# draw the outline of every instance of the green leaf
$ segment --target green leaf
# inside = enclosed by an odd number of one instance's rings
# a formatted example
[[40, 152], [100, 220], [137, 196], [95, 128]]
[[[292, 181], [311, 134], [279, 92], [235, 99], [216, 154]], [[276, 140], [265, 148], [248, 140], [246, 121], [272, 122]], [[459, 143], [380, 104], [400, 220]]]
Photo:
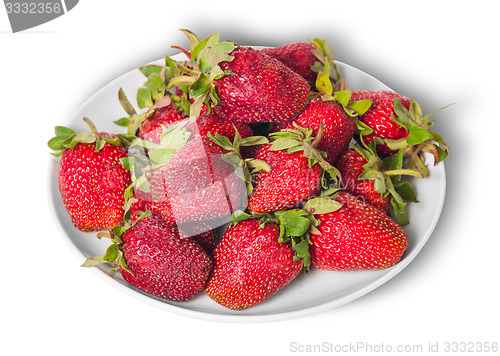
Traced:
[[76, 132], [73, 130], [69, 128], [62, 126], [56, 126], [55, 128], [55, 132], [56, 136], [66, 137], [70, 137], [71, 136], [76, 135]]
[[432, 134], [425, 129], [418, 126], [411, 126], [409, 129], [409, 136], [407, 137], [406, 142], [410, 145], [417, 145], [432, 138]]
[[164, 83], [160, 75], [156, 74], [151, 74], [148, 78], [148, 79], [144, 84], [145, 88], [149, 90], [151, 92], [151, 96], [154, 101], [160, 100], [164, 95], [165, 91], [165, 88]]
[[326, 94], [326, 95], [331, 96], [333, 92], [333, 88], [332, 84], [328, 75], [323, 72], [319, 72], [315, 83], [316, 89], [320, 92]]
[[417, 197], [416, 199], [416, 194], [411, 184], [407, 182], [404, 182], [394, 187], [397, 193], [401, 196], [404, 201], [411, 202], [418, 202]]
[[85, 143], [91, 143], [95, 142], [97, 137], [96, 134], [89, 132], [83, 132], [76, 135], [75, 140], [75, 141]]
[[301, 142], [296, 139], [288, 137], [282, 137], [273, 141], [270, 147], [269, 148], [270, 151], [277, 151], [286, 149], [297, 146], [302, 144]]
[[262, 136], [252, 136], [244, 138], [240, 143], [240, 146], [251, 146], [258, 145], [267, 144], [270, 142], [269, 141], [266, 137]]
[[119, 255], [119, 249], [117, 245], [115, 244], [111, 244], [107, 249], [103, 257], [102, 258], [106, 261], [110, 262], [114, 262], [118, 259]]
[[354, 111], [359, 115], [363, 115], [371, 106], [372, 104], [372, 100], [366, 99], [367, 100], [362, 100], [351, 102], [347, 105], [348, 108]]
[[148, 65], [140, 67], [139, 68], [139, 69], [144, 76], [148, 77], [152, 74], [160, 74], [163, 68], [163, 66], [155, 65]]
[[245, 160], [247, 166], [251, 171], [251, 173], [254, 173], [263, 170], [267, 172], [270, 172], [272, 168], [268, 163], [262, 160], [254, 159], [250, 158], [250, 159]]
[[136, 114], [136, 112], [134, 108], [126, 96], [122, 88], [120, 88], [118, 92], [118, 95], [119, 101], [121, 105], [125, 111], [129, 116]]
[[342, 204], [332, 199], [328, 198], [324, 198], [318, 197], [320, 198], [314, 198], [307, 201], [304, 205], [303, 209], [307, 212], [311, 214], [324, 214], [332, 212], [337, 210], [341, 208]]
[[198, 59], [201, 52], [206, 49], [211, 47], [220, 41], [219, 40], [220, 33], [218, 32], [200, 41], [193, 47], [192, 45], [191, 50], [191, 55], [194, 60]]
[[180, 30], [188, 39], [190, 43], [190, 52], [193, 52], [194, 47], [199, 43], [199, 39], [198, 38], [192, 31], [185, 29], [180, 29]]
[[147, 107], [151, 108], [153, 105], [153, 103], [151, 91], [146, 88], [140, 88], [138, 89], [136, 97], [137, 103], [139, 107], [139, 108], [143, 109], [143, 108]]
[[230, 140], [225, 136], [221, 135], [218, 133], [216, 133], [215, 138], [210, 132], [206, 135], [211, 139], [217, 144], [226, 150], [230, 151], [234, 151], [234, 147]]
[[171, 158], [174, 154], [175, 154], [176, 150], [168, 148], [159, 148], [161, 149], [157, 149], [150, 151], [149, 150], [149, 155], [152, 160], [156, 163], [161, 165], [165, 165]]
[[335, 92], [334, 97], [334, 99], [342, 105], [346, 107], [348, 106], [352, 94], [352, 90], [342, 90], [344, 91], [339, 91]]
[[116, 125], [124, 127], [128, 127], [128, 126], [130, 122], [130, 118], [128, 117], [124, 117], [126, 118], [123, 118], [113, 121]]
[[299, 210], [291, 210], [276, 212], [275, 214], [279, 220], [281, 225], [283, 226], [285, 230], [284, 234], [287, 236], [301, 236], [305, 234], [308, 230], [310, 225], [310, 221], [307, 217], [307, 213], [303, 210]]
[[397, 200], [391, 198], [390, 201], [395, 220], [401, 225], [405, 225], [409, 223], [409, 219], [406, 207], [406, 203], [400, 203], [396, 201]]
[[189, 94], [190, 98], [195, 98], [200, 96], [208, 91], [210, 87], [211, 83], [210, 79], [204, 74], [202, 72], [198, 77], [191, 85]]
[[95, 257], [91, 257], [86, 259], [82, 265], [81, 267], [93, 267], [100, 264], [108, 262], [109, 261], [104, 260], [102, 256], [97, 256]]

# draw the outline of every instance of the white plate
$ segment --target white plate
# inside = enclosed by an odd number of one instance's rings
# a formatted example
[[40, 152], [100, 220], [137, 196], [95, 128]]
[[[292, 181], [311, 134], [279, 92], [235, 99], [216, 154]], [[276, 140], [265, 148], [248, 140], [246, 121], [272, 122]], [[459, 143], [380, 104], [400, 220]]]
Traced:
[[[429, 238], [437, 223], [444, 203], [446, 184], [444, 164], [435, 166], [429, 165], [429, 177], [413, 181], [420, 202], [409, 205], [410, 224], [405, 229], [409, 237], [409, 246], [402, 259], [398, 264], [391, 268], [375, 271], [345, 272], [332, 272], [313, 269], [305, 276], [301, 274], [297, 279], [262, 304], [240, 311], [232, 311], [217, 304], [202, 292], [188, 302], [176, 302], [164, 300], [148, 295], [131, 286], [121, 278], [118, 272], [113, 278], [108, 275], [109, 267], [103, 265], [95, 268], [96, 273], [114, 286], [141, 300], [168, 311], [205, 319], [245, 322], [275, 320], [296, 317], [334, 308], [359, 298], [385, 283], [406, 267], [417, 255]], [[113, 121], [126, 115], [117, 98], [118, 89], [122, 88], [131, 102], [135, 102], [136, 89], [145, 82], [145, 78], [138, 69], [127, 73], [105, 86], [86, 101], [75, 113], [69, 121], [62, 124], [77, 131], [89, 129], [81, 119], [86, 116], [92, 120], [99, 131], [124, 132], [123, 128], [116, 126]], [[74, 228], [62, 203], [57, 183], [57, 164], [52, 158], [49, 167], [49, 193], [53, 214], [58, 225], [68, 240], [70, 245], [82, 263], [88, 257], [103, 255], [110, 241], [106, 239], [98, 240], [95, 233], [83, 233]], [[346, 64], [338, 62], [338, 66], [350, 89], [391, 90], [387, 86], [371, 76]], [[160, 59], [154, 64], [164, 64]], [[427, 161], [433, 163], [432, 159], [429, 155]]]

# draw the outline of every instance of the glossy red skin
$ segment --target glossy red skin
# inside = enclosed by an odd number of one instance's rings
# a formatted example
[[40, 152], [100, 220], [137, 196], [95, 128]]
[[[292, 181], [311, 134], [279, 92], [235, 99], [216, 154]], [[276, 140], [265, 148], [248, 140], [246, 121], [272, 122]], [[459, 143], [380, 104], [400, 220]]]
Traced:
[[125, 148], [106, 143], [99, 152], [95, 152], [95, 144], [78, 143], [74, 148], [64, 150], [61, 157], [58, 170], [58, 181], [63, 203], [70, 216], [75, 227], [82, 231], [98, 231], [110, 229], [121, 222], [123, 217], [124, 191], [131, 182], [129, 171], [123, 167], [119, 159], [128, 156]]
[[279, 233], [279, 225], [272, 223], [268, 223], [263, 227], [259, 227], [259, 221], [254, 219], [240, 222], [228, 228], [214, 252], [214, 266], [212, 274], [205, 289], [207, 295], [222, 306], [230, 309], [239, 310], [261, 303], [293, 280], [301, 272], [303, 265], [302, 260], [293, 261], [294, 253], [289, 243], [278, 243]]
[[173, 105], [169, 105], [162, 108], [157, 109], [153, 114], [142, 123], [138, 136], [143, 139], [159, 144], [160, 142], [160, 138], [163, 132], [163, 129], [173, 124], [182, 120], [187, 119], [183, 114], [175, 109]]
[[210, 221], [232, 215], [231, 214], [234, 209], [241, 209], [246, 199], [246, 183], [234, 174], [235, 168], [222, 159], [223, 150], [218, 146], [206, 146], [201, 139], [189, 142], [178, 150], [166, 164], [148, 176], [153, 201], [169, 201], [170, 210], [165, 212], [165, 215], [172, 214], [177, 224], [189, 222]]
[[[158, 216], [160, 216], [168, 223], [172, 225], [177, 225], [172, 210], [169, 200], [163, 201], [153, 201], [150, 193], [145, 193], [139, 190], [138, 189], [134, 197], [137, 201], [131, 205], [131, 218], [135, 223], [142, 213], [149, 211]], [[184, 236], [181, 230], [178, 235], [182, 238], [190, 238], [197, 242], [208, 254], [212, 253], [217, 243], [217, 239], [216, 232], [207, 225], [200, 224], [196, 227], [199, 228], [199, 233], [193, 236]]]
[[120, 267], [120, 272], [125, 280], [145, 292], [163, 298], [178, 301], [188, 300], [203, 289], [212, 269], [212, 261], [208, 254], [195, 242], [190, 239], [181, 239], [175, 227], [167, 223], [162, 219], [153, 215], [140, 220], [122, 236], [122, 249], [127, 267], [134, 273], [132, 274]]
[[253, 191], [248, 200], [248, 208], [250, 212], [264, 213], [284, 210], [300, 206], [305, 200], [316, 195], [320, 189], [321, 168], [318, 163], [309, 168], [308, 159], [304, 157], [302, 152], [298, 152], [290, 154], [286, 153], [286, 150], [274, 151], [269, 150], [270, 145], [263, 145], [257, 153], [256, 159], [266, 161], [271, 167], [270, 173], [262, 170], [255, 174], [254, 187]]
[[355, 196], [363, 197], [365, 201], [383, 212], [388, 213], [390, 206], [389, 197], [382, 198], [381, 194], [374, 190], [374, 180], [358, 180], [359, 175], [363, 173], [364, 171], [363, 165], [367, 163], [366, 159], [360, 154], [354, 150], [348, 150], [339, 158], [336, 164], [336, 167], [341, 174], [342, 180], [342, 186], [346, 191]]
[[313, 130], [313, 136], [316, 136], [320, 127], [320, 123], [323, 122], [324, 130], [320, 143], [317, 145], [317, 149], [321, 150], [327, 153], [325, 160], [333, 165], [341, 154], [348, 148], [354, 133], [355, 125], [353, 121], [337, 103], [330, 101], [323, 101], [320, 97], [310, 101], [304, 111], [293, 121], [277, 125], [274, 131], [278, 131], [285, 128], [291, 129], [296, 128], [292, 125], [294, 123], [301, 127], [307, 128]]
[[220, 99], [220, 104], [213, 109], [218, 115], [234, 122], [252, 123], [263, 122], [283, 122], [293, 119], [305, 108], [310, 88], [306, 80], [274, 58], [248, 47], [237, 47], [231, 54], [235, 58], [230, 62], [222, 62], [220, 65], [223, 70], [229, 70], [237, 75], [226, 75], [214, 82], [217, 94]]
[[407, 236], [404, 230], [379, 210], [348, 193], [342, 192], [334, 199], [343, 204], [338, 211], [314, 216], [320, 221], [319, 230], [322, 235], [311, 234], [311, 245], [309, 250], [311, 257], [311, 263], [316, 267], [323, 270], [338, 271], [370, 270], [388, 268], [399, 262], [408, 244]]
[[316, 47], [310, 43], [294, 43], [273, 48], [265, 48], [260, 51], [275, 58], [300, 75], [309, 82], [315, 82], [317, 74], [311, 70], [311, 66], [319, 60], [316, 57], [311, 51]]
[[[372, 105], [363, 115], [359, 116], [359, 120], [370, 126], [374, 130], [371, 134], [364, 136], [364, 141], [368, 146], [375, 136], [385, 139], [392, 139], [396, 140], [404, 138], [408, 136], [407, 131], [401, 126], [394, 122], [391, 118], [391, 114], [396, 115], [394, 112], [394, 98], [401, 99], [401, 102], [408, 110], [410, 105], [410, 99], [406, 97], [396, 93], [388, 91], [353, 91], [350, 101], [356, 101], [366, 99], [372, 100]], [[377, 145], [377, 153], [384, 156], [396, 153], [396, 151], [390, 149], [385, 145]]]

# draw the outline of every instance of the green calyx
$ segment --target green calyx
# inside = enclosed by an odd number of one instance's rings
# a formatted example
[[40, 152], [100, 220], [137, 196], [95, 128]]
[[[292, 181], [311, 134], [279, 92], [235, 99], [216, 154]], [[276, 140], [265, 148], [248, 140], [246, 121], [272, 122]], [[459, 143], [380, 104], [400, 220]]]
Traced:
[[410, 108], [406, 109], [399, 99], [394, 99], [394, 111], [396, 115], [391, 114], [391, 119], [406, 130], [409, 135], [405, 138], [396, 140], [385, 139], [384, 142], [390, 149], [401, 151], [404, 157], [408, 157], [407, 167], [411, 169], [419, 171], [424, 177], [428, 175], [428, 170], [423, 153], [426, 152], [432, 154], [434, 158], [434, 165], [436, 165], [447, 157], [449, 153], [449, 148], [440, 135], [431, 131], [435, 120], [430, 120], [430, 116], [434, 113], [447, 107], [444, 107], [424, 116], [420, 106], [411, 97], [410, 104]]
[[400, 150], [394, 155], [387, 157], [383, 159], [379, 158], [376, 152], [376, 144], [383, 144], [383, 140], [378, 138], [374, 138], [368, 147], [361, 139], [363, 147], [353, 146], [354, 150], [364, 157], [367, 162], [363, 166], [364, 171], [359, 175], [358, 180], [370, 180], [374, 181], [374, 189], [384, 199], [388, 197], [393, 210], [393, 214], [398, 223], [403, 225], [409, 223], [409, 220], [406, 207], [407, 202], [418, 202], [415, 191], [409, 182], [401, 182], [402, 176], [411, 176], [419, 178], [423, 177], [420, 171], [411, 169], [404, 168], [403, 154]]
[[299, 126], [295, 123], [293, 123], [295, 129], [283, 129], [280, 131], [271, 133], [269, 136], [272, 141], [269, 151], [276, 151], [285, 150], [289, 155], [298, 152], [302, 152], [304, 157], [308, 159], [309, 167], [312, 168], [315, 164], [319, 164], [323, 172], [328, 173], [333, 180], [340, 181], [340, 175], [339, 171], [325, 160], [326, 153], [316, 148], [320, 141], [323, 133], [323, 124], [321, 123], [320, 128], [316, 137], [312, 136], [314, 130], [304, 128]]
[[93, 123], [88, 118], [84, 117], [83, 120], [88, 124], [91, 129], [91, 132], [82, 132], [77, 134], [73, 129], [61, 126], [55, 126], [55, 136], [47, 142], [50, 149], [56, 152], [51, 153], [56, 157], [61, 155], [64, 150], [74, 148], [78, 143], [91, 144], [95, 144], [95, 151], [99, 152], [104, 146], [107, 143], [117, 146], [125, 146], [130, 142], [130, 137], [126, 135], [109, 135], [105, 133], [98, 133]]
[[310, 269], [310, 259], [309, 246], [312, 244], [310, 239], [311, 233], [317, 234], [321, 234], [317, 227], [321, 223], [313, 216], [316, 214], [325, 214], [339, 209], [342, 205], [331, 198], [323, 197], [318, 197], [310, 200], [304, 205], [303, 209], [294, 209], [263, 214], [256, 213], [249, 214], [241, 212], [234, 218], [232, 224], [251, 219], [259, 219], [259, 226], [263, 227], [268, 223], [278, 224], [280, 229], [278, 241], [281, 243], [290, 243], [291, 247], [294, 252], [294, 261], [303, 260], [303, 271], [306, 272]]
[[[132, 274], [134, 273], [128, 268], [122, 250], [122, 236], [127, 231], [133, 227], [133, 223], [127, 223], [123, 225], [117, 225], [107, 232], [101, 232], [97, 234], [98, 239], [105, 237], [110, 238], [112, 243], [106, 250], [104, 255], [87, 258], [84, 262], [81, 267], [94, 267], [101, 264], [107, 263], [111, 263], [111, 273], [114, 273], [121, 268]], [[142, 214], [136, 221], [136, 222], [147, 216], [151, 216], [151, 212], [148, 211]]]
[[323, 39], [316, 38], [313, 40], [307, 40], [316, 47], [310, 52], [319, 60], [311, 66], [311, 70], [316, 73], [323, 73], [335, 83], [336, 83], [342, 79], [334, 60], [333, 51], [332, 47]]
[[219, 99], [216, 93], [214, 81], [221, 78], [226, 75], [232, 75], [233, 73], [221, 69], [220, 62], [229, 62], [235, 58], [229, 54], [234, 50], [236, 45], [232, 42], [228, 41], [219, 42], [219, 32], [201, 40], [191, 31], [183, 29], [182, 31], [187, 37], [190, 43], [190, 51], [182, 50], [190, 59], [185, 63], [176, 62], [175, 66], [179, 70], [178, 74], [170, 79], [166, 88], [179, 87], [184, 93], [181, 100], [184, 104], [183, 107], [188, 114], [190, 119], [194, 121], [200, 114], [204, 103], [208, 110], [219, 104]]
[[228, 152], [223, 154], [222, 157], [225, 161], [233, 165], [235, 169], [235, 174], [246, 183], [247, 193], [248, 195], [252, 193], [253, 189], [252, 180], [252, 175], [262, 170], [269, 172], [271, 170], [271, 166], [264, 161], [251, 158], [243, 159], [240, 150], [241, 147], [246, 147], [265, 144], [269, 143], [269, 140], [263, 136], [254, 136], [242, 138], [235, 126], [234, 128], [236, 134], [232, 143], [226, 136], [224, 136], [217, 133], [214, 137], [209, 131], [208, 137], [214, 142]]

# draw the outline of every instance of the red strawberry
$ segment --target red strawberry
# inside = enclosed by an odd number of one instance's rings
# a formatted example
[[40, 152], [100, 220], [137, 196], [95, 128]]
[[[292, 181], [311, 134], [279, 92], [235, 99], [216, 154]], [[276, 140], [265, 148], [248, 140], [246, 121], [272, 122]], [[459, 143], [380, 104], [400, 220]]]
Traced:
[[[391, 115], [396, 116], [394, 109], [394, 99], [399, 99], [402, 105], [408, 110], [410, 106], [410, 99], [394, 92], [386, 91], [354, 91], [351, 97], [351, 101], [362, 100], [367, 99], [372, 100], [372, 105], [364, 114], [359, 116], [359, 120], [369, 126], [374, 131], [367, 135], [363, 136], [365, 142], [368, 146], [374, 137], [379, 137], [383, 139], [392, 139], [396, 140], [404, 138], [408, 136], [408, 134], [404, 127], [401, 126], [391, 119]], [[377, 152], [382, 155], [394, 154], [397, 151], [389, 149], [386, 145], [377, 145]]]
[[249, 197], [248, 204], [249, 212], [264, 213], [289, 209], [301, 205], [303, 201], [319, 193], [321, 186], [321, 172], [335, 169], [323, 159], [321, 152], [315, 149], [319, 136], [315, 139], [312, 135], [312, 130], [306, 130], [297, 126], [295, 129], [289, 129], [273, 133], [269, 136], [274, 140], [271, 144], [263, 145], [259, 150], [256, 156], [257, 161], [264, 161], [270, 166], [271, 170], [261, 170], [256, 173], [253, 186], [253, 191]]
[[248, 209], [252, 212], [263, 213], [289, 209], [297, 206], [305, 200], [319, 193], [320, 187], [321, 167], [317, 164], [313, 167], [309, 167], [308, 158], [304, 157], [303, 152], [299, 152], [288, 154], [285, 150], [275, 151], [270, 151], [271, 145], [264, 145], [257, 154], [256, 159], [264, 161], [271, 166], [271, 171], [269, 172], [263, 170], [257, 173], [255, 177], [253, 193], [249, 196]]
[[[94, 266], [99, 263], [110, 262], [114, 264], [112, 269], [118, 269], [125, 280], [134, 286], [147, 293], [163, 298], [178, 301], [186, 301], [203, 289], [212, 269], [212, 262], [210, 257], [200, 245], [190, 239], [181, 239], [175, 226], [167, 223], [160, 217], [154, 215], [141, 218], [121, 235], [113, 235], [115, 243], [108, 248], [104, 256], [87, 259], [83, 266]], [[112, 231], [121, 231], [120, 226]]]
[[317, 148], [327, 153], [325, 159], [329, 164], [334, 164], [341, 153], [347, 149], [355, 131], [355, 126], [354, 122], [346, 113], [342, 106], [334, 101], [325, 101], [321, 98], [317, 98], [310, 101], [305, 109], [296, 119], [291, 122], [277, 125], [275, 130], [280, 130], [286, 128], [293, 128], [293, 124], [306, 128], [313, 129], [313, 135], [318, 135], [321, 123], [323, 124], [323, 131], [322, 136]]
[[61, 156], [58, 169], [58, 182], [64, 205], [70, 216], [73, 223], [80, 231], [97, 231], [110, 229], [121, 222], [124, 214], [124, 192], [131, 183], [129, 171], [121, 164], [120, 159], [127, 157], [127, 151], [122, 145], [118, 136], [105, 133], [97, 133], [93, 124], [86, 118], [85, 120], [92, 128], [93, 133], [82, 133], [77, 135], [73, 130], [58, 126], [56, 130], [56, 136], [47, 143], [51, 149], [58, 151]]
[[423, 116], [421, 107], [413, 100], [392, 92], [382, 91], [362, 91], [353, 93], [351, 100], [363, 98], [372, 100], [373, 104], [368, 111], [359, 117], [359, 121], [364, 123], [367, 127], [361, 131], [364, 142], [368, 144], [375, 137], [383, 139], [385, 145], [377, 144], [377, 152], [382, 155], [393, 154], [401, 150], [404, 157], [408, 157], [407, 168], [418, 171], [425, 177], [428, 171], [423, 153], [427, 152], [433, 155], [435, 165], [447, 157], [449, 148], [439, 135], [431, 131], [434, 121], [428, 120], [432, 113]]
[[262, 302], [292, 281], [300, 272], [304, 266], [301, 259], [294, 261], [294, 252], [289, 242], [278, 242], [280, 235], [280, 226], [276, 223], [270, 222], [262, 226], [258, 220], [253, 219], [240, 222], [228, 227], [214, 253], [214, 269], [205, 289], [207, 295], [221, 305], [227, 308], [238, 310], [252, 306]]
[[335, 166], [337, 167], [342, 177], [342, 186], [346, 191], [355, 196], [363, 197], [366, 202], [387, 214], [390, 208], [389, 196], [382, 197], [381, 193], [375, 191], [375, 181], [367, 179], [360, 179], [360, 176], [365, 170], [364, 166], [369, 162], [360, 153], [354, 150], [348, 150], [340, 157]]
[[[150, 185], [150, 190], [154, 201], [168, 201], [171, 209], [165, 213], [173, 215], [177, 224], [189, 223], [203, 221], [208, 221], [212, 228], [220, 225], [227, 221], [233, 211], [240, 208], [246, 201], [246, 193], [245, 182], [235, 175], [235, 167], [222, 159], [223, 150], [218, 146], [205, 146], [200, 138], [189, 142], [177, 150], [166, 163], [147, 175]], [[219, 219], [224, 220], [221, 224]]]
[[334, 60], [331, 47], [324, 40], [316, 39], [314, 41], [307, 43], [294, 43], [274, 48], [265, 48], [260, 51], [277, 59], [309, 82], [313, 83], [316, 81], [317, 73], [320, 71], [325, 71], [325, 62], [336, 71], [335, 80], [336, 81], [340, 79], [340, 75], [337, 70]]
[[277, 60], [248, 47], [237, 47], [231, 54], [235, 60], [221, 63], [221, 69], [230, 71], [236, 75], [226, 75], [214, 82], [216, 91], [221, 103], [213, 109], [220, 115], [232, 121], [249, 123], [264, 122], [279, 122], [288, 121], [294, 118], [305, 108], [309, 91], [309, 85], [304, 79]]
[[315, 81], [317, 74], [311, 68], [318, 59], [312, 52], [316, 47], [311, 43], [292, 43], [284, 46], [273, 48], [267, 48], [261, 49], [261, 52], [267, 55], [274, 57], [308, 81], [313, 82]]
[[167, 87], [189, 85], [189, 90], [185, 95], [189, 96], [184, 102], [192, 102], [189, 110], [191, 119], [198, 117], [203, 104], [212, 108], [217, 115], [235, 122], [251, 123], [266, 122], [279, 122], [291, 120], [304, 109], [310, 89], [306, 80], [277, 60], [249, 47], [237, 46], [229, 41], [219, 42], [219, 33], [212, 35], [201, 41], [191, 31], [183, 30], [189, 39], [191, 51], [184, 51], [190, 57], [189, 68], [182, 66], [184, 74], [171, 80]]
[[156, 143], [160, 143], [160, 138], [163, 132], [163, 130], [172, 124], [180, 121], [186, 119], [186, 118], [182, 113], [175, 109], [174, 105], [169, 105], [155, 110], [153, 114], [150, 116], [141, 124], [138, 136], [143, 139]]
[[344, 192], [340, 192], [334, 200], [343, 205], [338, 210], [324, 214], [320, 214], [315, 216], [319, 223], [318, 232], [312, 232], [310, 239], [312, 244], [310, 248], [311, 262], [315, 267], [325, 270], [344, 271], [378, 269], [390, 267], [400, 261], [408, 243], [407, 236], [404, 230], [380, 211], [362, 200]]

